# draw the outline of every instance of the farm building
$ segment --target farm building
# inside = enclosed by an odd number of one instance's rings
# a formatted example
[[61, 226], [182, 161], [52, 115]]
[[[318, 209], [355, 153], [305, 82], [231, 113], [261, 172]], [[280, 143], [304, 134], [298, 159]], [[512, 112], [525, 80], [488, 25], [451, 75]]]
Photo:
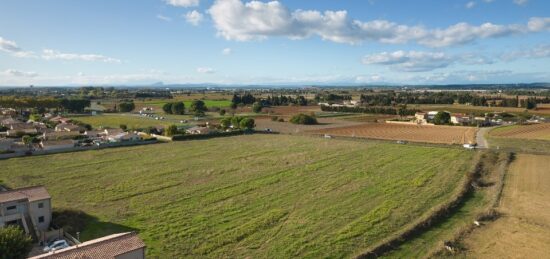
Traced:
[[84, 129], [80, 126], [70, 123], [63, 123], [56, 125], [55, 130], [56, 131], [66, 131], [73, 132], [71, 131], [79, 132], [83, 130]]
[[463, 114], [452, 114], [451, 117], [451, 123], [456, 124], [462, 124], [469, 123], [471, 118]]
[[138, 236], [135, 232], [122, 233], [114, 234], [100, 238], [87, 241], [78, 245], [58, 250], [54, 252], [31, 257], [28, 259], [74, 259], [91, 258], [114, 259], [144, 259], [146, 246], [145, 244]]

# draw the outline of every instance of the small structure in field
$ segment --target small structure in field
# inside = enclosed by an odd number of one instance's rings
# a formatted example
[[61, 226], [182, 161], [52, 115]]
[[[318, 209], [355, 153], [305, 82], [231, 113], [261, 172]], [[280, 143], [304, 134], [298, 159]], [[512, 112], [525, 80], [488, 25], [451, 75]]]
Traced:
[[210, 133], [212, 131], [207, 127], [201, 127], [197, 126], [187, 129], [186, 132], [187, 134], [198, 135], [205, 135]]

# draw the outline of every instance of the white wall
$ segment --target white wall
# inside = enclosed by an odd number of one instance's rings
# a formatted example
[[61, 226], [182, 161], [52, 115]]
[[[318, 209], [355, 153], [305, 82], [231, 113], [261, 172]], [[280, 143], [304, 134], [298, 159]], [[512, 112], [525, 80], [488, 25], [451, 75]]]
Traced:
[[[33, 222], [39, 230], [46, 231], [48, 228], [50, 224], [52, 215], [51, 208], [51, 203], [50, 199], [46, 199], [44, 200], [34, 201], [30, 203], [30, 213]], [[44, 221], [43, 223], [39, 223], [38, 219], [40, 216], [44, 216]], [[39, 203], [43, 203], [43, 208], [38, 207]]]

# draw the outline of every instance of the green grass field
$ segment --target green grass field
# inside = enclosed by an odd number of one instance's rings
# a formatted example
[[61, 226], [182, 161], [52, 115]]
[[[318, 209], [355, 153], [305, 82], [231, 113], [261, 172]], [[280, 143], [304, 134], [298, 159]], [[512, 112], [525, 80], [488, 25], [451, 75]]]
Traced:
[[68, 117], [70, 118], [85, 123], [92, 125], [93, 128], [98, 128], [102, 127], [109, 128], [118, 128], [121, 124], [125, 124], [129, 129], [136, 128], [143, 128], [151, 126], [168, 126], [172, 124], [180, 124], [174, 121], [162, 120], [156, 120], [152, 118], [145, 117], [141, 117], [127, 114], [126, 115], [118, 114], [108, 115], [86, 116], [80, 116]]
[[79, 209], [98, 219], [89, 224], [81, 234], [83, 240], [135, 228], [148, 246], [147, 255], [161, 258], [202, 257], [261, 258], [318, 257], [351, 257], [364, 251], [371, 245], [391, 235], [433, 207], [448, 200], [464, 175], [470, 169], [474, 153], [459, 149], [390, 144], [379, 142], [370, 143], [283, 135], [250, 135], [198, 141], [191, 141], [12, 159], [0, 161], [0, 180], [12, 187], [44, 184], [52, 196], [54, 207]]

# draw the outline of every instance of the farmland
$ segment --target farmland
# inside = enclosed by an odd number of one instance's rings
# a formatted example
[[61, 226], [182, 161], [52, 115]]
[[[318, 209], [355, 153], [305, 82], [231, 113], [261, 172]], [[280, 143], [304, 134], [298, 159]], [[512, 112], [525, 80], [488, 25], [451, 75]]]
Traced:
[[111, 128], [118, 128], [122, 124], [127, 125], [128, 128], [142, 128], [152, 126], [166, 126], [176, 123], [165, 120], [161, 121], [151, 118], [135, 116], [129, 114], [123, 115], [114, 115], [108, 114], [110, 115], [86, 116], [75, 116], [69, 118], [85, 123], [90, 124], [94, 128], [106, 127]]
[[500, 218], [473, 232], [466, 240], [467, 255], [471, 258], [547, 258], [550, 253], [550, 216], [548, 209], [550, 205], [550, 176], [548, 169], [548, 156], [520, 154], [510, 168], [505, 184], [501, 201], [498, 207], [499, 211], [503, 214]]
[[550, 124], [546, 123], [541, 124], [523, 125], [514, 125], [502, 127], [497, 128], [491, 131], [490, 132], [490, 136], [494, 137], [507, 138], [533, 139], [536, 140], [550, 140]]
[[475, 138], [476, 128], [470, 127], [436, 126], [413, 125], [407, 124], [372, 123], [353, 126], [310, 131], [315, 134], [327, 134], [336, 136], [355, 137], [361, 137], [377, 139], [394, 140], [402, 140], [414, 142], [421, 142], [447, 144], [454, 144], [475, 143]]
[[69, 208], [82, 210], [98, 220], [89, 223], [80, 235], [85, 240], [124, 230], [137, 230], [148, 246], [147, 255], [165, 258], [198, 257], [272, 257], [277, 258], [300, 257], [350, 257], [358, 254], [410, 224], [434, 207], [448, 200], [467, 172], [471, 170], [474, 153], [454, 148], [407, 146], [375, 142], [359, 142], [284, 135], [251, 135], [200, 141], [193, 141], [72, 153], [69, 157], [64, 154], [20, 158], [0, 161], [0, 180], [13, 187], [42, 184], [51, 192], [54, 208]]

